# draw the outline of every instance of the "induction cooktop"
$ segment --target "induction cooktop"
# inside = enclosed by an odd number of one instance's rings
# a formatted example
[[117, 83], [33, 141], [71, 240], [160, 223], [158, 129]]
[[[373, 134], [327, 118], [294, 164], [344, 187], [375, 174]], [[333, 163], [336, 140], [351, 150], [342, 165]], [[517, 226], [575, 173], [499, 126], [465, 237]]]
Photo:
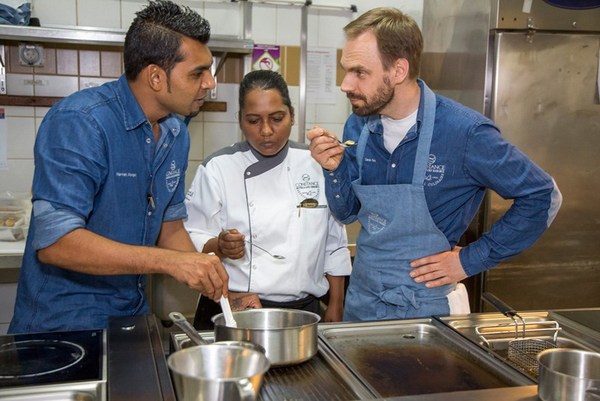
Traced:
[[104, 330], [84, 330], [82, 331], [38, 333], [0, 336], [0, 400], [9, 395], [52, 391], [66, 388], [73, 389], [84, 389], [88, 392], [93, 392], [94, 399], [102, 399], [105, 392], [106, 374], [106, 336]]

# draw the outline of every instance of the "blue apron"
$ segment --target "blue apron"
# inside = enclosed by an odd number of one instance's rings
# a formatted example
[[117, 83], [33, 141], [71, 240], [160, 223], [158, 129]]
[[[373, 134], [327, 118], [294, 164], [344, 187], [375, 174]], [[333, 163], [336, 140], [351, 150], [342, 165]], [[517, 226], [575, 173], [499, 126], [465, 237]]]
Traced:
[[424, 84], [424, 110], [423, 121], [419, 136], [413, 176], [411, 184], [379, 185], [362, 185], [361, 181], [364, 153], [370, 132], [367, 124], [363, 127], [357, 147], [359, 178], [352, 183], [353, 189], [361, 204], [358, 219], [362, 225], [357, 241], [357, 250], [346, 298], [344, 317], [345, 321], [414, 318], [450, 314], [446, 295], [454, 289], [456, 283], [429, 289], [422, 283], [415, 283], [409, 274], [412, 269], [409, 263], [415, 259], [450, 250], [450, 245], [446, 237], [435, 225], [429, 212], [425, 197], [424, 184], [435, 117], [436, 98], [433, 92]]

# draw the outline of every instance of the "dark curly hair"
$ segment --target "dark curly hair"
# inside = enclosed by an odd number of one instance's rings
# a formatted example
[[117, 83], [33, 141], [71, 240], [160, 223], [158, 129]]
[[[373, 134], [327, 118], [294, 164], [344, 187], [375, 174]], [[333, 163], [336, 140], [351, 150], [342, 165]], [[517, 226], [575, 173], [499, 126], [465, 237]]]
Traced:
[[179, 51], [180, 44], [183, 36], [194, 39], [203, 44], [207, 44], [210, 38], [210, 26], [209, 22], [187, 6], [181, 6], [167, 0], [150, 0], [148, 6], [137, 13], [125, 37], [124, 50], [124, 60], [125, 74], [129, 80], [135, 80], [141, 71], [150, 64], [156, 64], [166, 71], [167, 77], [176, 63], [180, 62], [183, 58]]

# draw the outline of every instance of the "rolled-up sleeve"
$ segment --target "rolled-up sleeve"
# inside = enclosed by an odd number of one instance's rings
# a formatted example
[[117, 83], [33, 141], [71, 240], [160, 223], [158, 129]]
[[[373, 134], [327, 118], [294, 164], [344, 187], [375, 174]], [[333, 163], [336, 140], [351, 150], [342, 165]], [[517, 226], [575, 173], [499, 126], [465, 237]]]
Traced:
[[41, 200], [33, 202], [33, 215], [35, 231], [32, 245], [35, 250], [43, 249], [53, 244], [65, 235], [76, 229], [85, 227], [85, 220], [80, 216], [66, 209], [56, 209], [51, 203]]

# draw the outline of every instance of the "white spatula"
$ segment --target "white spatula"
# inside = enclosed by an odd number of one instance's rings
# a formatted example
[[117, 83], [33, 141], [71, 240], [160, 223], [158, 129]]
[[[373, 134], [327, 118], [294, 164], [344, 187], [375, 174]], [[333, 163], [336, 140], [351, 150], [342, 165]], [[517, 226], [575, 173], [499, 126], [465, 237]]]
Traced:
[[232, 312], [230, 305], [229, 300], [223, 296], [221, 296], [220, 301], [221, 306], [224, 314], [225, 322], [226, 326], [230, 327], [237, 328], [237, 323], [234, 318]]

